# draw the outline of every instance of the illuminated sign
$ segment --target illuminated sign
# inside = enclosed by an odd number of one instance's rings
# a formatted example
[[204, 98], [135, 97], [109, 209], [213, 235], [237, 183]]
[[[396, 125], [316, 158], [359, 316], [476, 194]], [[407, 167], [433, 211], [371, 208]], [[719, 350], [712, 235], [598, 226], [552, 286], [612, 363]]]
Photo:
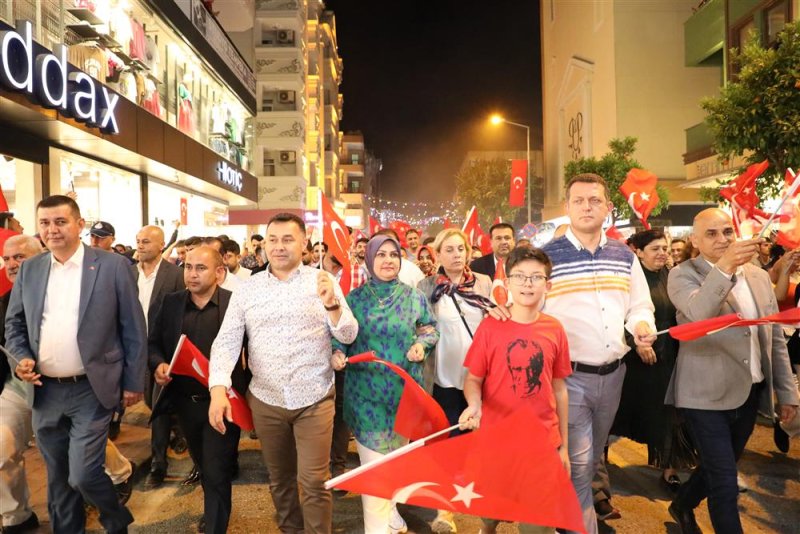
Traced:
[[8, 90], [25, 92], [43, 106], [55, 110], [76, 120], [98, 128], [105, 133], [114, 134], [120, 133], [114, 112], [120, 97], [86, 74], [67, 65], [67, 47], [57, 44], [53, 54], [32, 41], [32, 24], [28, 21], [22, 21], [18, 26], [16, 31], [10, 30], [0, 31], [0, 81]]
[[243, 176], [241, 172], [234, 168], [229, 166], [227, 162], [223, 161], [220, 161], [216, 169], [218, 180], [235, 191], [237, 192], [241, 192], [243, 188]]

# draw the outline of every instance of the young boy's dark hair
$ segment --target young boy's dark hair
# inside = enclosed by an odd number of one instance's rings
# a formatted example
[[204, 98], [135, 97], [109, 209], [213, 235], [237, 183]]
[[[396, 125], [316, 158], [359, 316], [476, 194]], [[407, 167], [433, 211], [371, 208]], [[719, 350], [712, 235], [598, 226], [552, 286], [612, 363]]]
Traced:
[[517, 247], [510, 252], [506, 260], [505, 270], [508, 274], [518, 264], [524, 261], [532, 260], [541, 263], [545, 268], [545, 272], [546, 276], [550, 277], [552, 270], [552, 262], [545, 252], [538, 248], [526, 247]]

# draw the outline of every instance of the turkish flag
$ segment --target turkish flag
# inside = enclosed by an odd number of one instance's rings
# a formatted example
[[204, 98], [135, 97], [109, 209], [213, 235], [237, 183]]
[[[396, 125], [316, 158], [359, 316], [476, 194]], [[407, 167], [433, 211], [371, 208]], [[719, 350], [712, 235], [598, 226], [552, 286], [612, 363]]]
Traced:
[[452, 227], [453, 226], [449, 218], [445, 217], [443, 223], [443, 229], [447, 229]]
[[793, 307], [778, 313], [754, 319], [744, 319], [741, 315], [734, 313], [681, 325], [669, 329], [670, 335], [674, 338], [683, 341], [690, 341], [732, 327], [744, 327], [774, 324], [793, 325], [800, 322], [800, 308]]
[[184, 197], [180, 197], [180, 221], [181, 225], [188, 225], [188, 199]]
[[408, 246], [406, 240], [406, 235], [407, 231], [411, 229], [410, 224], [406, 222], [401, 220], [390, 222], [389, 226], [392, 230], [396, 232], [400, 241], [400, 245], [405, 248], [409, 247]]
[[462, 230], [467, 236], [471, 246], [480, 245], [480, 238], [483, 234], [478, 221], [478, 215], [476, 207], [474, 205], [469, 211], [466, 217]]
[[397, 365], [378, 358], [374, 352], [365, 352], [348, 358], [348, 363], [352, 364], [361, 363], [374, 363], [384, 365], [399, 375], [404, 381], [403, 391], [395, 418], [394, 431], [412, 441], [417, 440], [444, 429], [449, 426], [448, 420], [441, 406], [402, 368]]
[[326, 486], [379, 497], [402, 503], [482, 517], [556, 527], [585, 533], [580, 506], [570, 478], [563, 467], [556, 449], [551, 446], [544, 426], [529, 407], [522, 405], [506, 418], [494, 425], [484, 426], [473, 432], [427, 444], [420, 440], [327, 482]]
[[503, 221], [501, 216], [497, 216], [494, 220], [492, 224], [494, 227], [494, 225], [502, 223]]
[[506, 277], [505, 267], [504, 265], [505, 261], [501, 259], [497, 262], [495, 275], [492, 287], [492, 298], [497, 305], [504, 306], [508, 303], [508, 291], [504, 284]]
[[[328, 254], [336, 258], [342, 266], [343, 272], [349, 273], [351, 269], [351, 265], [349, 253], [351, 242], [349, 232], [346, 226], [336, 213], [324, 194], [320, 194], [321, 204], [322, 226], [322, 241], [328, 245]], [[349, 292], [351, 288], [351, 276], [341, 276], [339, 284], [345, 297]]]
[[786, 188], [787, 194], [790, 194], [782, 206], [779, 218], [779, 227], [776, 242], [788, 249], [793, 249], [800, 248], [800, 194], [792, 190], [797, 175], [789, 168], [785, 173]]
[[[176, 374], [191, 377], [207, 388], [209, 384], [209, 359], [183, 334], [180, 338], [167, 374]], [[229, 388], [227, 392], [231, 405], [233, 422], [243, 430], [248, 431], [253, 429], [252, 413], [245, 401], [233, 388]]]
[[5, 212], [10, 212], [10, 209], [8, 203], [2, 190], [2, 187], [0, 187], [0, 213]]
[[[4, 295], [10, 291], [12, 287], [12, 283], [8, 278], [5, 263], [0, 260], [0, 296]], [[6, 241], [11, 237], [17, 235], [22, 235], [17, 232], [3, 228], [0, 228], [0, 251], [2, 250]], [[3, 203], [5, 200], [3, 197]]]
[[606, 229], [605, 233], [607, 237], [611, 239], [615, 239], [621, 241], [626, 241], [624, 236], [615, 225], [613, 225]]
[[528, 162], [525, 160], [512, 160], [511, 167], [511, 178], [509, 200], [510, 207], [521, 207], [525, 205], [525, 197], [527, 185], [527, 168]]
[[757, 208], [760, 201], [757, 195], [756, 186], [756, 181], [769, 167], [768, 159], [759, 163], [750, 165], [744, 172], [720, 188], [720, 195], [730, 202], [733, 215], [733, 221], [737, 233], [742, 234], [742, 227], [747, 227], [753, 234], [761, 228], [765, 219], [770, 215]]
[[370, 237], [374, 236], [377, 232], [381, 230], [382, 228], [378, 220], [371, 216], [369, 216], [369, 231]]
[[633, 212], [642, 223], [645, 229], [650, 229], [647, 219], [660, 200], [656, 191], [657, 177], [652, 173], [643, 169], [633, 168], [627, 174], [625, 180], [619, 189], [620, 193], [625, 197]]

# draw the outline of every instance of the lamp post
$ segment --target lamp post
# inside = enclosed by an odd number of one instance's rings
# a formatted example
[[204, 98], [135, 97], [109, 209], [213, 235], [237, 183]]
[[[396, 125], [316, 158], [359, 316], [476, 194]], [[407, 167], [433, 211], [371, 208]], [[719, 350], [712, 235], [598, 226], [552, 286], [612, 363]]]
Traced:
[[526, 125], [508, 120], [499, 115], [495, 114], [490, 117], [490, 121], [494, 126], [503, 123], [526, 129], [526, 136], [527, 184], [527, 222], [531, 223], [531, 195], [530, 162], [530, 127]]

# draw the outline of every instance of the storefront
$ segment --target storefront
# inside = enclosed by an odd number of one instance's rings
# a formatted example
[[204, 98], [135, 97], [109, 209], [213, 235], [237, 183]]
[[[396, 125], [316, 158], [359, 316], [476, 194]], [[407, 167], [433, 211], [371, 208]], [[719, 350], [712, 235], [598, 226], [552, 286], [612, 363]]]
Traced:
[[[40, 16], [37, 27], [28, 22], [15, 29], [0, 20], [0, 172], [0, 183], [9, 205], [30, 234], [35, 231], [35, 203], [44, 196], [74, 191], [88, 225], [100, 219], [115, 225], [118, 242], [134, 246], [136, 232], [143, 224], [158, 224], [169, 236], [177, 220], [184, 226], [181, 236], [227, 234], [241, 242], [246, 238], [246, 228], [228, 226], [229, 206], [253, 207], [257, 198], [257, 179], [246, 170], [249, 165], [248, 137], [245, 127], [253, 113], [234, 92], [178, 37], [171, 27], [138, 2], [117, 0], [69, 0], [60, 3], [72, 19], [62, 19], [64, 48], [56, 40], [51, 17]], [[23, 14], [26, 2], [15, 2], [4, 11], [0, 5], [0, 19]], [[51, 2], [40, 8], [43, 16], [59, 2]], [[113, 72], [116, 59], [120, 60], [119, 72]]]

